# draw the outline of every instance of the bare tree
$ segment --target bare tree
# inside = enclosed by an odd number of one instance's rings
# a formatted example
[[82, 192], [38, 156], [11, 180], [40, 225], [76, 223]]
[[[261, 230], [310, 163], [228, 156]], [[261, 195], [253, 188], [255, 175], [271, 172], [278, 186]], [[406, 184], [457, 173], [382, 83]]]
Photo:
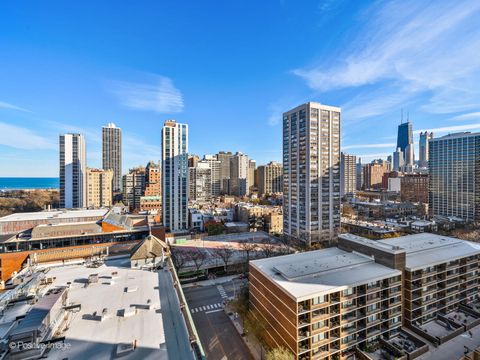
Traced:
[[186, 265], [188, 261], [188, 259], [186, 255], [180, 250], [173, 250], [172, 248], [172, 254], [171, 252], [172, 259], [178, 273], [180, 273], [181, 269], [183, 269]]
[[262, 251], [263, 256], [267, 258], [273, 256], [275, 252], [275, 247], [272, 243], [269, 237], [266, 240], [265, 238], [259, 246], [261, 253]]
[[191, 251], [190, 250], [188, 254], [187, 255], [188, 260], [193, 262], [196, 270], [197, 275], [198, 273], [205, 262], [207, 258], [205, 253], [200, 249], [196, 249]]
[[250, 255], [258, 249], [258, 245], [256, 243], [250, 242], [247, 240], [243, 240], [239, 242], [239, 246], [240, 248], [246, 256], [245, 267], [245, 273], [247, 270], [248, 264], [250, 260]]
[[234, 250], [232, 247], [228, 246], [225, 246], [215, 249], [215, 254], [222, 260], [224, 264], [224, 268], [225, 272], [227, 272], [227, 268], [229, 261], [233, 255], [234, 254]]

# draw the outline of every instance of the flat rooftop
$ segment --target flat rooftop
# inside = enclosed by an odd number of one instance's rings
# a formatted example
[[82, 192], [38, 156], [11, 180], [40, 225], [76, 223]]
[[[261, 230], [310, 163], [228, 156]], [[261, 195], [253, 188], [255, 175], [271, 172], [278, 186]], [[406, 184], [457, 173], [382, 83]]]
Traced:
[[252, 265], [268, 277], [293, 298], [299, 301], [335, 291], [340, 291], [350, 287], [391, 277], [401, 275], [401, 271], [389, 268], [375, 262], [372, 258], [362, 255], [341, 250], [337, 248], [324, 249], [251, 261]]
[[0, 218], [0, 222], [23, 221], [47, 220], [50, 219], [64, 219], [90, 217], [103, 217], [108, 211], [108, 209], [86, 209], [82, 210], [64, 210], [42, 211], [36, 212], [16, 213], [2, 217]]
[[[52, 287], [64, 286], [70, 283], [69, 304], [81, 304], [81, 311], [71, 314], [67, 329], [58, 336], [65, 336], [64, 343], [69, 345], [67, 349], [53, 348], [48, 355], [48, 359], [108, 359], [113, 358], [119, 344], [136, 342], [136, 349], [125, 354], [122, 359], [166, 359], [185, 360], [194, 359], [191, 348], [187, 329], [173, 284], [171, 273], [167, 269], [154, 272], [131, 269], [129, 259], [127, 257], [108, 260], [98, 268], [89, 268], [82, 264], [66, 265], [51, 267], [46, 276], [55, 278]], [[92, 274], [98, 274], [98, 283], [88, 284], [88, 277]], [[129, 311], [136, 308], [136, 313], [126, 317], [120, 316], [125, 309]], [[102, 321], [98, 318], [106, 308], [107, 317]], [[147, 306], [148, 300], [153, 305], [151, 310]], [[94, 313], [99, 314], [95, 318]]]
[[395, 238], [381, 240], [377, 241], [380, 246], [390, 246], [399, 248], [406, 251], [406, 269], [412, 271], [426, 267], [431, 266], [469, 256], [480, 254], [480, 244], [445, 236], [429, 233], [418, 234], [403, 236]]

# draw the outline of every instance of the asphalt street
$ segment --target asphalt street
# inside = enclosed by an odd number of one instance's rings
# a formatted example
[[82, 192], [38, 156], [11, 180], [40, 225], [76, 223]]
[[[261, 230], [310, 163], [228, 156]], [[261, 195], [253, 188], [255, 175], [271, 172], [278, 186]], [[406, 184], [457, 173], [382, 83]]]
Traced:
[[184, 293], [191, 311], [194, 322], [208, 360], [251, 360], [252, 358], [248, 349], [223, 309], [223, 301], [234, 295], [239, 289], [241, 281], [237, 280], [220, 285], [185, 288]]

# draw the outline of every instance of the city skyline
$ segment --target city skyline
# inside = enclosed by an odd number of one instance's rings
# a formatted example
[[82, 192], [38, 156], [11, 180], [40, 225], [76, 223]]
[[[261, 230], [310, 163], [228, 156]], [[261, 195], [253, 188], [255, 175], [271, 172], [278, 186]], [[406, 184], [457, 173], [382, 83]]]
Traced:
[[[480, 62], [474, 54], [478, 45], [480, 5], [474, 1], [447, 1], [432, 6], [411, 1], [388, 1], [373, 4], [324, 1], [306, 2], [300, 7], [289, 1], [255, 4], [257, 11], [251, 11], [252, 3], [212, 5], [206, 4], [151, 4], [141, 9], [115, 4], [116, 16], [108, 16], [112, 3], [96, 4], [96, 12], [87, 11], [88, 3], [69, 5], [58, 4], [47, 11], [38, 3], [21, 10], [18, 4], [3, 4], [0, 19], [0, 52], [10, 55], [0, 58], [2, 86], [0, 90], [0, 176], [58, 176], [57, 142], [58, 134], [72, 132], [85, 134], [88, 166], [101, 168], [101, 126], [114, 121], [124, 132], [124, 169], [161, 158], [160, 136], [163, 122], [171, 118], [190, 125], [192, 154], [212, 154], [222, 150], [246, 153], [260, 164], [281, 160], [281, 113], [299, 103], [314, 101], [342, 108], [344, 123], [342, 130], [342, 150], [368, 161], [393, 154], [401, 108], [409, 112], [414, 131], [415, 154], [419, 154], [418, 139], [420, 131], [433, 131], [437, 137], [455, 131], [473, 131], [480, 129], [480, 102], [476, 85], [480, 76]], [[285, 50], [285, 44], [292, 44], [299, 50], [291, 53]], [[212, 15], [231, 13], [240, 15], [232, 18]], [[437, 56], [447, 50], [456, 56]], [[264, 27], [264, 18], [268, 13], [269, 27]], [[129, 33], [135, 27], [134, 37]]]

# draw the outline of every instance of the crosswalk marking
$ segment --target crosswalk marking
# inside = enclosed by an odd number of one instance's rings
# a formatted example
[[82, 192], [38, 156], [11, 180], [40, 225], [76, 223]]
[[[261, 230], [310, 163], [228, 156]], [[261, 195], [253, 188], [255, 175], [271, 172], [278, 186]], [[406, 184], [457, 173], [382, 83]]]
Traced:
[[222, 298], [224, 299], [228, 298], [228, 297], [225, 290], [222, 285], [218, 285], [217, 288]]
[[223, 309], [223, 307], [221, 303], [214, 303], [216, 304], [212, 304], [196, 307], [197, 308], [192, 308], [191, 311], [192, 314], [200, 312], [206, 312], [207, 310], [211, 311], [216, 309], [221, 310]]

